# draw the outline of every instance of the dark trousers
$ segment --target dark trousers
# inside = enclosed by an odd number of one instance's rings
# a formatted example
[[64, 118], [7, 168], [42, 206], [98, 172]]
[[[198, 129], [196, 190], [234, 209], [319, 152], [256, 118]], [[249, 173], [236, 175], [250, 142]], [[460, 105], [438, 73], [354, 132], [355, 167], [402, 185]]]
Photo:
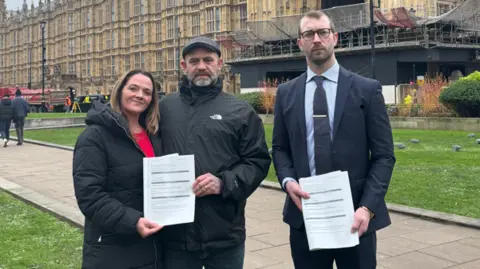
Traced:
[[5, 139], [10, 140], [10, 132], [11, 120], [0, 120], [0, 137], [3, 138], [7, 138]]
[[245, 244], [243, 243], [240, 245], [232, 248], [221, 250], [211, 253], [197, 252], [193, 252], [181, 250], [176, 250], [166, 249], [164, 259], [164, 269], [177, 269], [181, 268], [196, 269], [202, 269], [203, 265], [207, 269], [243, 269], [245, 250]]
[[375, 232], [370, 233], [361, 237], [360, 240], [360, 244], [351, 248], [325, 250], [311, 251], [309, 249], [308, 242], [304, 228], [297, 230], [290, 227], [290, 241], [291, 251], [295, 269], [332, 269], [334, 260], [338, 269], [376, 269], [376, 236]]
[[17, 117], [14, 119], [15, 125], [15, 127], [17, 135], [18, 143], [23, 143], [24, 133], [24, 127], [25, 117]]

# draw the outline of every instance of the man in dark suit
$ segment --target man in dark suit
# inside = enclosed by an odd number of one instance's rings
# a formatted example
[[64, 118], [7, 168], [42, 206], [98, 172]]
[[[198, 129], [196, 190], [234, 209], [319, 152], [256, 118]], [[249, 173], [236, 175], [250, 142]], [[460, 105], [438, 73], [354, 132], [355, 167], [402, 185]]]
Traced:
[[[332, 268], [334, 259], [338, 269], [369, 269], [376, 268], [376, 231], [391, 224], [384, 198], [388, 188], [395, 162], [392, 133], [383, 97], [381, 84], [377, 81], [354, 74], [339, 66], [334, 55], [334, 48], [338, 39], [338, 35], [330, 18], [320, 11], [311, 11], [304, 16], [300, 22], [298, 45], [305, 54], [308, 67], [307, 71], [297, 78], [279, 86], [276, 97], [272, 150], [273, 160], [279, 181], [282, 187], [288, 194], [284, 209], [284, 221], [290, 225], [290, 241], [292, 256], [296, 269], [312, 268], [319, 269]], [[300, 189], [298, 179], [338, 171], [348, 171], [355, 212], [352, 232], [358, 231], [360, 238], [360, 245], [350, 248], [309, 251], [301, 207], [301, 198], [308, 199], [309, 195]]]

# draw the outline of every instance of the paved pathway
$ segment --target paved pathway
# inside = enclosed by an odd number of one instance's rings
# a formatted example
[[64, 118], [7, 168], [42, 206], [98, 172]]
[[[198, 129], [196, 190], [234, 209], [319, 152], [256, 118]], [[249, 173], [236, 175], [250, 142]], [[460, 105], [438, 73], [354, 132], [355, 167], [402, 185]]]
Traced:
[[[379, 268], [400, 269], [437, 269], [444, 268], [467, 269], [480, 269], [480, 231], [454, 226], [441, 224], [398, 214], [392, 214], [393, 225], [379, 233], [378, 252]], [[83, 218], [76, 206], [76, 202], [73, 193], [71, 175], [71, 166], [72, 152], [64, 150], [26, 144], [20, 148], [14, 145], [7, 148], [0, 148], [0, 176], [9, 181], [21, 186], [14, 189], [46, 207], [63, 214], [68, 214], [78, 222], [83, 223]], [[281, 220], [281, 209], [283, 205], [284, 194], [278, 191], [261, 188], [248, 201], [247, 212], [247, 231], [248, 239], [246, 244], [247, 250], [245, 262], [245, 269], [261, 268], [270, 269], [293, 268], [290, 255], [288, 240], [288, 228]], [[8, 182], [0, 178], [0, 186], [8, 186]]]

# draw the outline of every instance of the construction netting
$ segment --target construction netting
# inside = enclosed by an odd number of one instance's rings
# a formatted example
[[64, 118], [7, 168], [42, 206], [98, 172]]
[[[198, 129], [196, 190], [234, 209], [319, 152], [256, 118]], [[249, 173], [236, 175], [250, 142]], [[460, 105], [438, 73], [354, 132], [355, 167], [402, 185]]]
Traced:
[[363, 3], [361, 4], [356, 4], [331, 8], [322, 10], [324, 12], [331, 18], [335, 26], [337, 32], [341, 33], [345, 32], [349, 32], [355, 29], [367, 27], [370, 25], [370, 18], [369, 3]]
[[422, 24], [445, 23], [450, 23], [455, 24], [464, 30], [476, 31], [480, 31], [480, 0], [466, 0], [450, 11], [446, 13], [439, 16], [429, 18], [425, 20], [418, 22]]
[[263, 41], [267, 42], [281, 40], [285, 40], [293, 38], [287, 34], [282, 28], [278, 27], [270, 20], [267, 21], [251, 21], [247, 22], [247, 26], [249, 30], [253, 32], [253, 34]]
[[273, 17], [271, 20], [274, 25], [280, 29], [289, 36], [291, 36], [293, 40], [294, 39], [298, 37], [298, 28], [299, 22], [302, 17], [302, 15], [292, 15], [290, 16]]
[[263, 41], [259, 40], [258, 37], [256, 37], [252, 31], [246, 30], [242, 30], [236, 32], [232, 34], [222, 35], [218, 35], [217, 37], [217, 41], [227, 48], [243, 48], [263, 44]]
[[[374, 18], [377, 26], [382, 25], [399, 28], [417, 28], [423, 25], [442, 22], [447, 23], [455, 23], [461, 29], [472, 31], [480, 31], [480, 0], [465, 0], [454, 9], [440, 16], [430, 17], [426, 19], [420, 18], [415, 16], [415, 12], [404, 7], [400, 7], [387, 10], [374, 9]], [[296, 39], [298, 36], [298, 26], [303, 14], [283, 16], [274, 17], [270, 20], [264, 21], [247, 21], [248, 30], [237, 32], [229, 37], [230, 46], [235, 47], [258, 45], [267, 42]], [[369, 3], [356, 4], [336, 7], [322, 10], [331, 17], [337, 32], [341, 33], [354, 31], [360, 29], [369, 27], [370, 23], [370, 12]], [[222, 43], [227, 44], [227, 42], [219, 39]]]

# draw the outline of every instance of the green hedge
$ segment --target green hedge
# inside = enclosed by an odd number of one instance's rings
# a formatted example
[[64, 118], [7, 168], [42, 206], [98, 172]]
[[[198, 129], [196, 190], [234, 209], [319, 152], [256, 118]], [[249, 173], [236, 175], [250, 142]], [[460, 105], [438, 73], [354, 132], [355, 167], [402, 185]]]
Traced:
[[467, 76], [460, 79], [461, 80], [471, 80], [480, 81], [480, 72], [478, 71], [476, 71]]
[[446, 88], [442, 91], [439, 97], [439, 101], [446, 106], [454, 110], [459, 116], [464, 117], [480, 117], [480, 80], [467, 79], [463, 79], [457, 81]]
[[257, 113], [261, 114], [265, 113], [265, 109], [263, 108], [262, 101], [262, 93], [260, 92], [250, 92], [252, 93], [248, 93], [238, 94], [235, 96], [241, 100], [243, 100], [250, 104]]

